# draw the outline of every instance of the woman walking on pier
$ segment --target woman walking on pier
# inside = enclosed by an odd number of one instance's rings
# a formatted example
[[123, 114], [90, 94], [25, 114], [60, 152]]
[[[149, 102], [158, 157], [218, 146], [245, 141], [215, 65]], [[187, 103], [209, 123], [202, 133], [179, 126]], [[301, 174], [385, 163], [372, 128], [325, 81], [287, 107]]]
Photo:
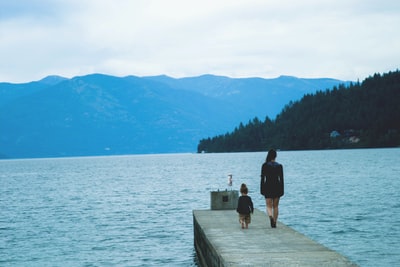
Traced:
[[279, 203], [280, 197], [284, 195], [284, 187], [283, 170], [283, 166], [276, 161], [277, 154], [275, 150], [271, 148], [267, 155], [266, 162], [262, 166], [261, 170], [261, 174], [260, 193], [266, 198], [267, 213], [269, 217], [271, 226], [272, 228], [276, 228], [276, 223], [278, 218], [279, 210]]

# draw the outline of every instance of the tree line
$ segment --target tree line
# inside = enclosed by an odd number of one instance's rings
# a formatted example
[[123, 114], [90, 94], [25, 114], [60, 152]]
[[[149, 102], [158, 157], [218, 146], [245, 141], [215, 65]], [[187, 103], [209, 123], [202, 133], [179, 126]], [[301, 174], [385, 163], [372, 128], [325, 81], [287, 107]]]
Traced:
[[382, 75], [378, 73], [367, 78], [362, 82], [352, 83], [346, 86], [340, 85], [327, 90], [305, 95], [298, 101], [288, 103], [273, 121], [268, 116], [262, 121], [256, 117], [245, 124], [241, 123], [232, 132], [200, 140], [197, 150], [199, 152], [241, 152], [264, 151], [272, 148], [287, 150], [357, 148], [400, 147], [400, 71], [396, 70]]

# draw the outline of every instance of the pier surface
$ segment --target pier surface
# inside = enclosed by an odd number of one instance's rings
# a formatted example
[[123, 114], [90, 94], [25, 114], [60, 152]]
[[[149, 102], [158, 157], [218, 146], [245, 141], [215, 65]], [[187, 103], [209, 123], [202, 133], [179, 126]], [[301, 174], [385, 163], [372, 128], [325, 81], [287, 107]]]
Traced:
[[238, 221], [238, 216], [235, 210], [193, 210], [194, 236], [194, 243], [200, 264], [203, 266], [319, 266], [357, 266], [345, 257], [334, 251], [308, 238], [302, 234], [283, 224], [278, 222], [277, 228], [271, 228], [269, 222], [267, 215], [259, 210], [255, 209], [249, 229], [242, 229]]

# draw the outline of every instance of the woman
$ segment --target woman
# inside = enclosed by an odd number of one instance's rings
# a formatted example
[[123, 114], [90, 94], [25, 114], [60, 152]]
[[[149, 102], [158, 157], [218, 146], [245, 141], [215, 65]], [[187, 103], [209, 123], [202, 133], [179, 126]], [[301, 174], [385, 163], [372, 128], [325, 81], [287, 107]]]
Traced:
[[284, 195], [284, 188], [283, 169], [282, 165], [275, 161], [277, 156], [276, 150], [270, 149], [267, 155], [266, 162], [262, 165], [261, 174], [261, 181], [260, 188], [261, 194], [266, 198], [267, 213], [269, 217], [271, 226], [272, 228], [276, 228], [276, 223], [278, 218], [279, 210], [278, 206], [279, 204], [280, 197]]

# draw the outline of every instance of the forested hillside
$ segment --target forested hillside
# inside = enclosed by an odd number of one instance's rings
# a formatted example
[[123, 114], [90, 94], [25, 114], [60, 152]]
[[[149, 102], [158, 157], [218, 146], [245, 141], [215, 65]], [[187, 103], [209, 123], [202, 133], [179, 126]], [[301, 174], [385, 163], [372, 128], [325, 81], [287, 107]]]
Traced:
[[351, 148], [400, 147], [400, 71], [396, 70], [382, 75], [378, 74], [367, 78], [361, 83], [357, 82], [347, 86], [343, 85], [324, 91], [319, 91], [314, 94], [306, 94], [301, 100], [288, 103], [273, 121], [268, 117], [263, 121], [256, 117], [245, 125], [241, 124], [232, 132], [210, 138], [200, 140], [198, 147], [198, 152], [229, 152], [262, 151], [272, 148], [288, 150]]

